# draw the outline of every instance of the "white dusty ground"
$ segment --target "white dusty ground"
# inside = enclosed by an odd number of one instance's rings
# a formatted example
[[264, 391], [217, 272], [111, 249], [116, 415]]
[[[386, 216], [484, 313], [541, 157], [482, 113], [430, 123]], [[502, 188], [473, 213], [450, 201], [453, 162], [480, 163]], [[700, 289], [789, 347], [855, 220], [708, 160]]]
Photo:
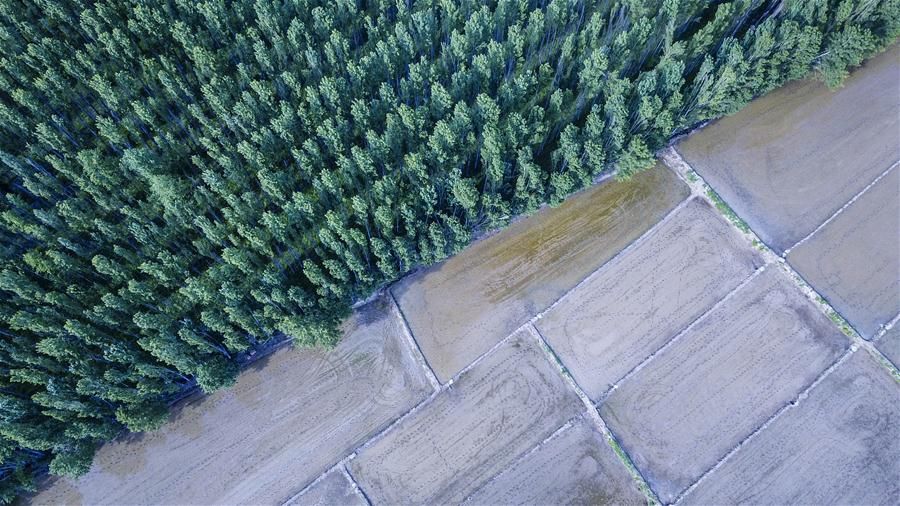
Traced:
[[[342, 344], [330, 352], [283, 350], [241, 375], [234, 389], [185, 402], [162, 430], [105, 445], [90, 473], [79, 480], [55, 480], [30, 500], [34, 503], [201, 504], [383, 504], [728, 503], [900, 503], [900, 374], [897, 370], [900, 266], [900, 232], [889, 211], [897, 208], [899, 94], [868, 93], [896, 82], [898, 50], [894, 49], [860, 69], [837, 94], [816, 83], [794, 84], [691, 136], [662, 155], [664, 163], [628, 182], [605, 182], [479, 242], [444, 263], [410, 277], [354, 314]], [[705, 178], [751, 229], [715, 209]]]

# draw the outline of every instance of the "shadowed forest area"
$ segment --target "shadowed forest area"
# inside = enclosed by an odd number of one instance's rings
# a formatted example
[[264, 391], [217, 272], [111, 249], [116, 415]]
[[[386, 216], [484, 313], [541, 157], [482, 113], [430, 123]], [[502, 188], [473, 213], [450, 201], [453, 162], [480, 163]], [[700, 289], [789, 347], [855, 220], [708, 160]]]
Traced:
[[672, 137], [710, 119], [736, 112], [753, 98], [813, 71], [835, 88], [858, 63], [892, 43], [900, 33], [900, 0], [619, 0], [438, 0], [246, 0], [234, 1], [11, 0], [0, 4], [0, 429], [0, 501], [9, 502], [47, 472], [74, 477], [87, 471], [98, 445], [125, 430], [153, 430], [166, 422], [171, 403], [198, 387], [207, 393], [232, 384], [241, 364], [285, 337], [302, 346], [333, 346], [352, 304], [418, 267], [438, 262], [467, 245], [476, 234], [506, 225], [513, 217], [555, 204], [611, 170], [624, 179], [648, 167]]

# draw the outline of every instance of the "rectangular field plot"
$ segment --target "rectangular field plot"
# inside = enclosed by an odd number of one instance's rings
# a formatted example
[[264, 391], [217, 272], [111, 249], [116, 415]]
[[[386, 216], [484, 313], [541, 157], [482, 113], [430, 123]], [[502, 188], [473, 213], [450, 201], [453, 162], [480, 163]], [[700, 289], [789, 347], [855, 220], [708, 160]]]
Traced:
[[878, 339], [875, 344], [876, 348], [888, 358], [896, 367], [900, 368], [900, 322]]
[[177, 408], [170, 422], [158, 431], [124, 438], [101, 448], [90, 472], [76, 481], [58, 480], [35, 497], [35, 503], [139, 504], [281, 504], [346, 455], [429, 395], [431, 390], [419, 366], [414, 361], [401, 334], [401, 320], [382, 298], [358, 310], [345, 325], [345, 336], [338, 346], [330, 351], [282, 349], [241, 374], [233, 387], [208, 396], [199, 396]]
[[897, 504], [900, 499], [900, 420], [900, 385], [865, 350], [859, 350], [811, 390], [806, 398], [786, 411], [712, 473], [684, 498], [684, 504], [858, 504], [862, 505]]
[[507, 341], [459, 377], [455, 383], [359, 454], [350, 464], [352, 474], [369, 498], [376, 504], [443, 504], [458, 503], [585, 408], [552, 364], [548, 361], [529, 327]]
[[604, 436], [592, 427], [590, 420], [583, 418], [555, 436], [508, 469], [468, 499], [467, 504], [488, 505], [618, 504], [643, 505], [647, 502], [623, 464], [618, 459], [606, 441]]
[[724, 219], [703, 200], [695, 199], [666, 220], [642, 242], [613, 260], [572, 292], [535, 324], [579, 384], [593, 400], [597, 400], [617, 381], [738, 285], [763, 263], [756, 251], [749, 247]]
[[895, 168], [808, 240], [789, 253], [787, 258], [790, 264], [852, 324], [867, 339], [872, 339], [881, 326], [889, 321], [900, 312], [900, 169]]
[[754, 101], [738, 113], [721, 119], [690, 136], [679, 144], [678, 151], [735, 210], [769, 246], [781, 253], [811, 232], [878, 176], [900, 159], [900, 144], [897, 140], [900, 129], [900, 95], [897, 91], [897, 77], [900, 73], [900, 46], [896, 45], [858, 68], [838, 91], [828, 90], [821, 82], [809, 80], [790, 83]]
[[354, 486], [341, 471], [336, 470], [328, 473], [323, 480], [319, 482], [289, 503], [290, 506], [331, 506], [335, 505], [346, 506], [367, 506], [367, 502]]
[[793, 284], [781, 268], [773, 265], [703, 318], [669, 347], [660, 352], [647, 366], [623, 382], [601, 406], [601, 414], [662, 501], [671, 502], [738, 443], [750, 434], [779, 409], [791, 401], [848, 348], [848, 340]]
[[531, 217], [513, 224], [501, 233], [477, 242], [448, 260], [401, 282], [393, 291], [424, 354], [440, 380], [444, 382], [540, 311], [544, 309], [648, 229], [688, 195], [687, 187], [668, 169], [658, 166], [625, 182], [606, 182], [582, 192], [555, 209], [544, 209]]

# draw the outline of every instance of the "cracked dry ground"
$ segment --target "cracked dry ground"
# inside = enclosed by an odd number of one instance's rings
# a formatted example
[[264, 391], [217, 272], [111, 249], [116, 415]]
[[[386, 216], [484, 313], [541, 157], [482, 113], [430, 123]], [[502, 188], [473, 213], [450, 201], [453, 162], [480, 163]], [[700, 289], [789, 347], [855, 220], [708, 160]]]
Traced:
[[[472, 245], [456, 257], [407, 278], [353, 315], [338, 348], [326, 352], [280, 350], [244, 373], [232, 389], [181, 403], [167, 426], [155, 433], [128, 436], [103, 447], [89, 474], [78, 480], [55, 479], [29, 501], [38, 504], [231, 504], [442, 504], [681, 503], [685, 504], [786, 503], [897, 504], [900, 500], [900, 326], [900, 88], [900, 52], [896, 47], [868, 62], [836, 93], [815, 82], [796, 82], [689, 136], [664, 154], [664, 162], [626, 182], [606, 181]], [[743, 232], [714, 206], [707, 182], [753, 231]]]

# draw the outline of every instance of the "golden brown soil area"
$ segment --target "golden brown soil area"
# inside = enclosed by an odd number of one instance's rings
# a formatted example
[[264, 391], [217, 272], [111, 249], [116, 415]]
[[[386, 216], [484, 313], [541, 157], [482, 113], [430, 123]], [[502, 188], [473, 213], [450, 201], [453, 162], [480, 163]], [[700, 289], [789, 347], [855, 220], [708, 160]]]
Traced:
[[432, 268], [400, 283], [393, 291], [425, 356], [441, 381], [447, 380], [530, 318], [543, 310], [647, 230], [688, 195], [687, 187], [668, 169], [658, 166], [625, 182], [609, 181], [583, 191], [555, 209], [544, 209], [526, 220], [519, 221], [500, 233], [474, 244], [459, 254]]

